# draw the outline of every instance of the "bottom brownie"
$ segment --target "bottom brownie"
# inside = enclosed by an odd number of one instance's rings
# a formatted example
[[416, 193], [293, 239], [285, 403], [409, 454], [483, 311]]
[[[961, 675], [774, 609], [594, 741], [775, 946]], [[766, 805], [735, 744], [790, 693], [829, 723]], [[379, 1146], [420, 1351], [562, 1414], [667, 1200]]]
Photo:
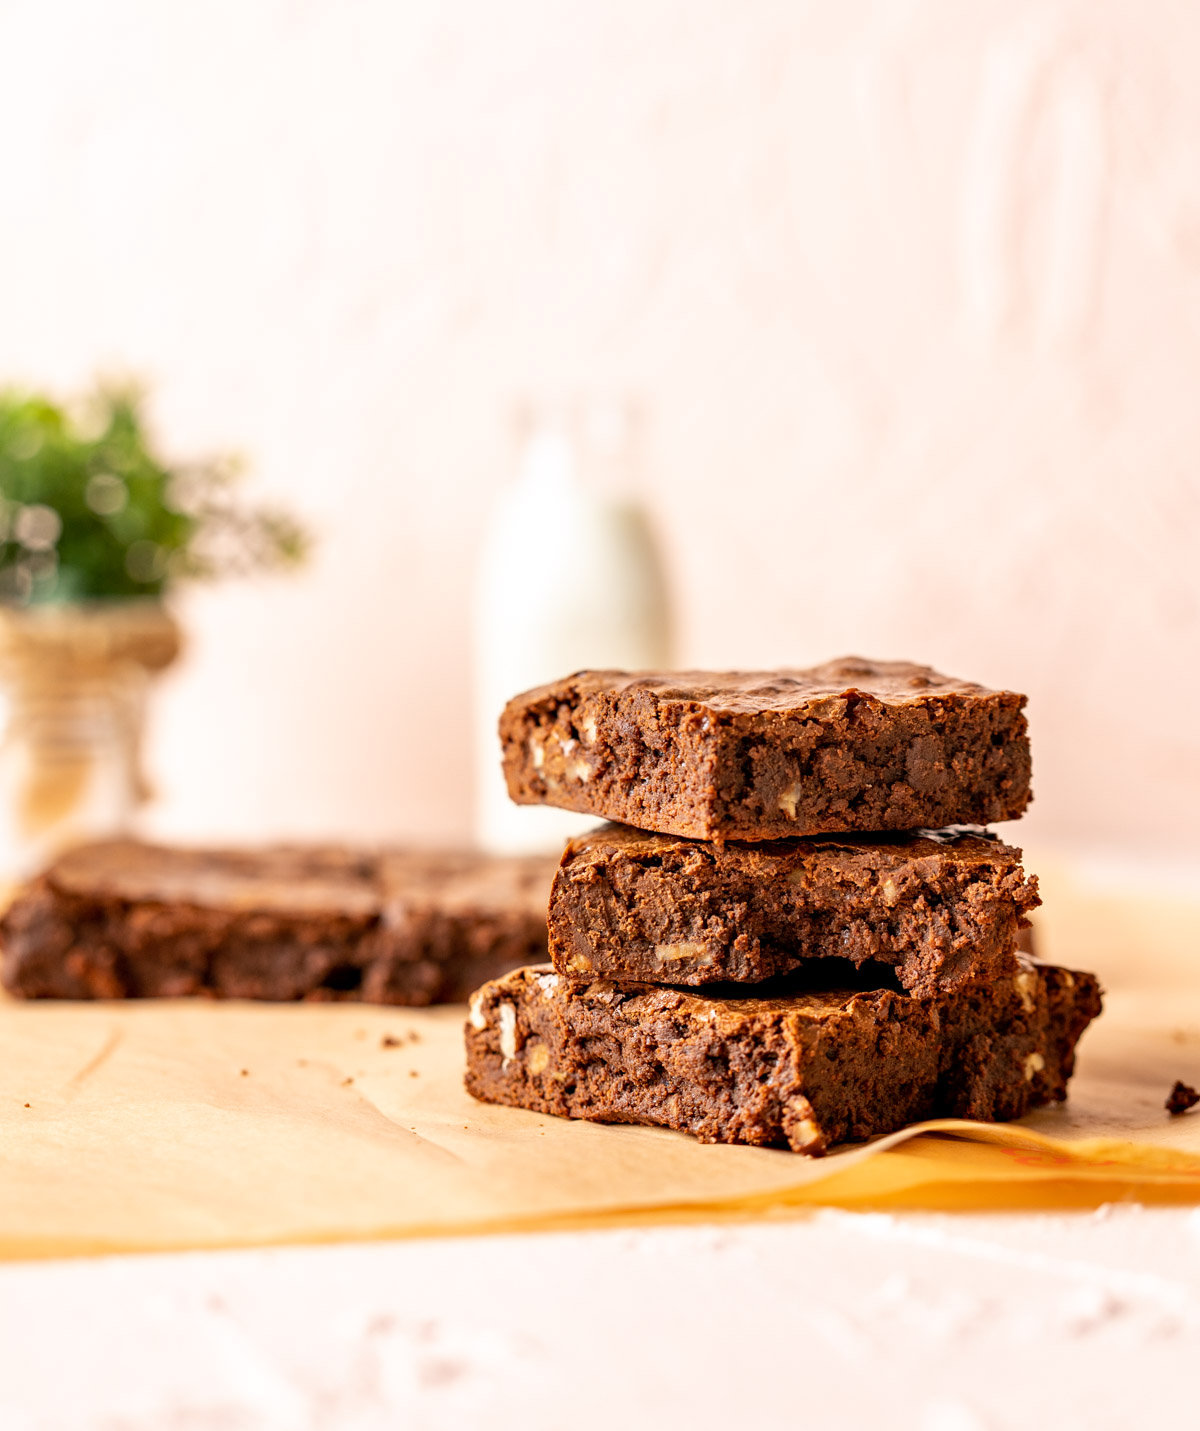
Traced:
[[890, 988], [812, 989], [790, 980], [759, 987], [753, 999], [737, 988], [702, 992], [642, 984], [570, 984], [546, 966], [518, 969], [475, 993], [467, 1026], [467, 1090], [477, 1098], [548, 1114], [606, 1122], [649, 1124], [690, 1132], [703, 1141], [785, 1146], [816, 1155], [838, 1142], [869, 1138], [930, 1117], [958, 1117], [989, 1121], [1011, 1120], [1048, 1101], [1065, 1099], [1077, 1039], [1102, 1006], [1095, 976], [1026, 962], [1012, 979], [923, 1000]]

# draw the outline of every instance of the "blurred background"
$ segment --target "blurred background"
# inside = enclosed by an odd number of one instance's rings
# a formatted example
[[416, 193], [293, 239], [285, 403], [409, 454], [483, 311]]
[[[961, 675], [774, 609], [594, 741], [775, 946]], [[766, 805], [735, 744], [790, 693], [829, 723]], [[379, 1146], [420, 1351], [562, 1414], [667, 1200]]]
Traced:
[[[0, 107], [0, 381], [67, 396], [104, 374], [133, 374], [148, 385], [147, 423], [165, 454], [244, 453], [247, 499], [286, 506], [312, 534], [310, 557], [296, 572], [180, 589], [174, 600], [185, 652], [157, 681], [144, 760], [156, 790], [146, 828], [183, 839], [301, 836], [466, 840], [474, 830], [477, 589], [489, 532], [522, 464], [514, 417], [525, 406], [614, 402], [638, 421], [620, 476], [658, 542], [676, 664], [714, 667], [804, 665], [847, 652], [912, 659], [1029, 694], [1037, 797], [1021, 842], [1193, 868], [1200, 845], [1200, 90], [1200, 11], [1164, 0], [912, 0], [906, 3], [507, 0], [219, 0], [193, 7], [129, 0], [2, 0]], [[562, 524], [527, 501], [522, 528], [560, 571]]]

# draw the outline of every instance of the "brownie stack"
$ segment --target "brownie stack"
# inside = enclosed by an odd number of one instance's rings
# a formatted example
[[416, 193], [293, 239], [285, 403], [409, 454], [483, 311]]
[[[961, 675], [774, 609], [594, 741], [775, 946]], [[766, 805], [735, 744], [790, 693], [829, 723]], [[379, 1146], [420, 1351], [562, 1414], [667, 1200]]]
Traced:
[[478, 1098], [563, 1116], [667, 1126], [710, 1140], [785, 1146], [809, 1154], [935, 1116], [1006, 1120], [1065, 1095], [1078, 1037], [1101, 1007], [1095, 977], [1035, 962], [1019, 953], [1017, 939], [1039, 897], [1016, 851], [982, 827], [1021, 816], [1030, 800], [1030, 759], [1023, 696], [945, 677], [910, 663], [842, 659], [804, 672], [642, 674], [584, 672], [510, 701], [499, 723], [509, 792], [518, 803], [547, 803], [616, 821], [568, 845], [553, 885], [549, 913], [550, 966], [522, 968], [486, 985], [473, 997], [467, 1028], [467, 1088]]

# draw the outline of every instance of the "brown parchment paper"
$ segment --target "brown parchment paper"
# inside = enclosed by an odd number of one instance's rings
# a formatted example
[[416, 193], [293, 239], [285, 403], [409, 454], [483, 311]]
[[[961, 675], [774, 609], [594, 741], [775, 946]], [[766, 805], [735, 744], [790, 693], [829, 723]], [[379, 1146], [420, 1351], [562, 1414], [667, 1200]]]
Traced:
[[476, 1103], [462, 1090], [462, 1008], [409, 1011], [354, 1005], [281, 1006], [184, 1001], [78, 1005], [0, 1001], [0, 1255], [8, 1258], [362, 1239], [704, 1218], [784, 1215], [814, 1203], [880, 1207], [1092, 1206], [1112, 1199], [1200, 1202], [1200, 1112], [1170, 1119], [1162, 1104], [1175, 1077], [1200, 1084], [1200, 906], [1085, 889], [1059, 876], [1044, 881], [1048, 909], [1039, 932], [1046, 956], [1099, 971], [1109, 987], [1106, 1012], [1085, 1037], [1070, 1102], [1003, 1128], [948, 1121], [927, 1125], [814, 1161], [782, 1151], [706, 1145], [667, 1131], [573, 1123]]

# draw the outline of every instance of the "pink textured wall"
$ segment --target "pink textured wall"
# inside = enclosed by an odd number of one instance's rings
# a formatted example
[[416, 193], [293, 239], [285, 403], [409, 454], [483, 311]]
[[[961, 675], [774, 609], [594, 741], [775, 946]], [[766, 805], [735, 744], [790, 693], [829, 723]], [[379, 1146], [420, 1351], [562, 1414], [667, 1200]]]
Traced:
[[194, 633], [190, 660], [163, 692], [152, 751], [162, 788], [157, 824], [175, 832], [461, 834], [469, 822], [467, 594], [484, 515], [509, 468], [506, 415], [514, 395], [579, 389], [636, 391], [650, 410], [644, 485], [671, 557], [684, 663], [800, 664], [844, 651], [910, 656], [1031, 694], [1037, 797], [1031, 835], [1088, 844], [1200, 850], [1200, 551], [1200, 9], [1132, 0], [722, 5], [715, 0], [234, 3], [182, 6], [140, 0], [11, 2], [1, 8], [0, 374], [68, 387], [102, 366], [131, 368], [155, 381], [158, 428], [178, 452], [234, 445], [252, 456], [260, 489], [289, 494], [321, 532], [320, 555], [303, 579], [195, 594], [184, 607]]

